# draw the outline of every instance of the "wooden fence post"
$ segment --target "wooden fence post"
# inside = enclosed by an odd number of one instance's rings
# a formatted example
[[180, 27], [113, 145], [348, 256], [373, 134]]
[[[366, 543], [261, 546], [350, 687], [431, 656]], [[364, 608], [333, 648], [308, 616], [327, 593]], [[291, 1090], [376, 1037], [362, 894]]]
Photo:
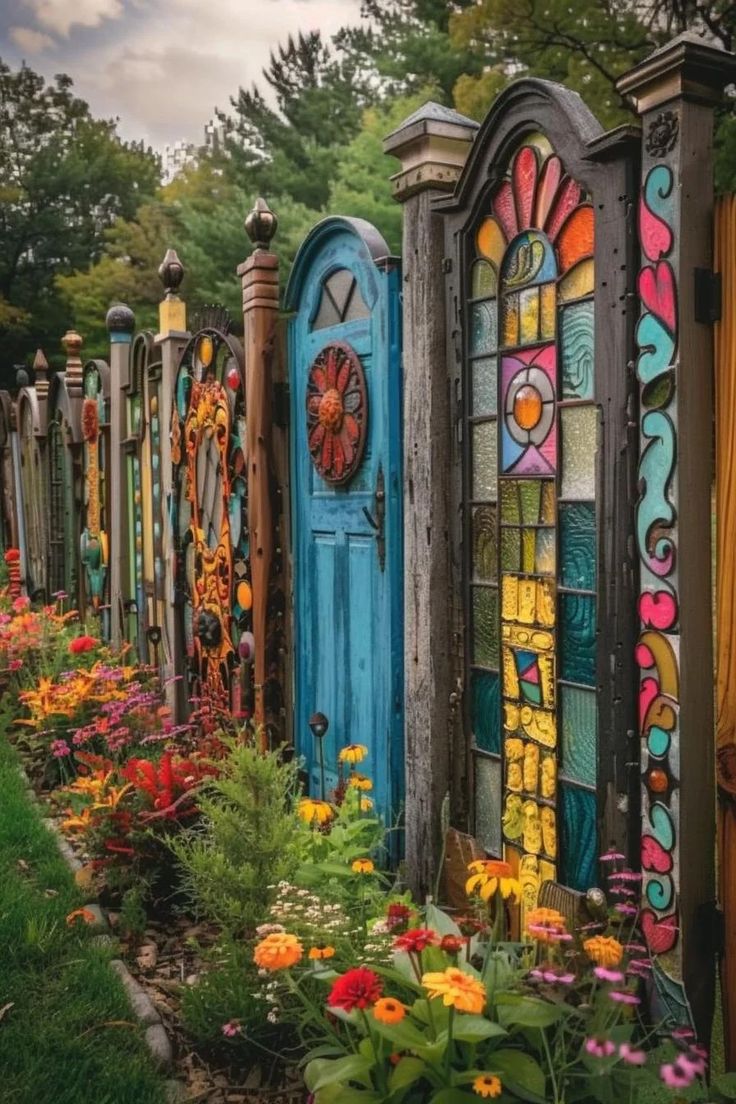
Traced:
[[436, 103], [427, 103], [384, 140], [384, 152], [399, 159], [401, 170], [392, 177], [392, 194], [403, 206], [403, 410], [405, 686], [406, 850], [408, 878], [420, 899], [433, 890], [442, 846], [442, 805], [451, 789], [457, 798], [452, 808], [462, 808], [465, 772], [457, 680], [462, 671], [455, 662], [461, 633], [454, 637], [452, 569], [450, 543], [451, 462], [454, 398], [450, 392], [446, 362], [444, 284], [444, 227], [441, 217], [432, 211], [432, 201], [455, 188], [478, 124]]
[[[277, 256], [268, 249], [277, 227], [277, 218], [260, 197], [245, 221], [245, 227], [254, 247], [253, 254], [237, 269], [242, 281], [244, 328], [244, 347], [247, 445], [249, 553], [253, 599], [254, 673], [254, 724], [264, 726], [266, 722], [264, 688], [267, 676], [267, 623], [269, 590], [274, 554], [274, 523], [271, 480], [272, 476], [271, 446], [273, 386], [272, 373], [279, 294]], [[268, 747], [268, 737], [264, 727], [261, 746]]]
[[636, 541], [640, 561], [639, 638], [642, 804], [641, 862], [644, 875], [641, 926], [654, 960], [654, 980], [660, 1009], [670, 1022], [692, 1020], [703, 1042], [709, 1040], [714, 996], [714, 947], [712, 917], [715, 889], [711, 500], [713, 469], [712, 313], [711, 290], [713, 193], [712, 114], [723, 86], [734, 78], [736, 58], [686, 33], [664, 46], [618, 80], [618, 89], [632, 97], [643, 124], [642, 183], [639, 210], [639, 238], [642, 257], [638, 283], [641, 312], [637, 329], [640, 412], [639, 500], [636, 506]]
[[110, 468], [110, 491], [111, 505], [108, 524], [110, 579], [109, 595], [111, 627], [111, 642], [114, 648], [120, 648], [124, 639], [123, 580], [127, 577], [128, 541], [128, 493], [123, 442], [127, 435], [126, 389], [129, 384], [131, 342], [135, 326], [135, 316], [125, 304], [116, 304], [107, 312], [106, 323], [110, 339], [110, 455], [108, 461]]

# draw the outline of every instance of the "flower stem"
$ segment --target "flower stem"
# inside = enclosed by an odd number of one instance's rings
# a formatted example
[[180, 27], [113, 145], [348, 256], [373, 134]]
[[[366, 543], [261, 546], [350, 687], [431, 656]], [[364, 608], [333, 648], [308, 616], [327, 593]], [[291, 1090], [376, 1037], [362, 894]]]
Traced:
[[554, 1065], [550, 1051], [545, 1029], [540, 1029], [546, 1058], [554, 1095], [554, 1099], [553, 1104], [562, 1104], [558, 1092], [559, 1092], [556, 1078]]

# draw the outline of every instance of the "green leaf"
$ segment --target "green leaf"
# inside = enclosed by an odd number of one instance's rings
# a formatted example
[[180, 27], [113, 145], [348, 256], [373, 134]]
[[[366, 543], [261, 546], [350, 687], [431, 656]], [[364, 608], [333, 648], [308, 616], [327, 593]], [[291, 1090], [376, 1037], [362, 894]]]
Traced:
[[414, 1083], [422, 1077], [426, 1069], [426, 1065], [421, 1059], [414, 1057], [403, 1057], [393, 1069], [389, 1078], [389, 1087], [392, 1092], [409, 1086]]
[[429, 1034], [425, 1034], [406, 1018], [396, 1024], [386, 1024], [375, 1020], [372, 1026], [376, 1033], [390, 1042], [398, 1049], [412, 1050], [431, 1045]]
[[425, 919], [426, 927], [434, 929], [441, 935], [452, 935], [461, 936], [462, 934], [458, 926], [452, 918], [445, 912], [430, 902], [426, 907], [426, 917]]
[[559, 1005], [554, 1005], [534, 997], [516, 995], [516, 994], [503, 993], [497, 995], [496, 1002], [499, 1021], [504, 1027], [515, 1026], [538, 1028], [542, 1029], [551, 1025], [559, 1020], [563, 1013]]
[[458, 1088], [442, 1088], [430, 1098], [432, 1104], [466, 1104], [470, 1100], [478, 1100], [475, 1094], [471, 1095]]
[[453, 1024], [453, 1038], [459, 1041], [473, 1043], [490, 1038], [508, 1035], [504, 1028], [480, 1015], [469, 1015], [463, 1014], [456, 1017]]
[[315, 1098], [316, 1104], [381, 1104], [383, 1097], [371, 1090], [359, 1089], [338, 1084], [327, 1086], [316, 1093]]
[[736, 1073], [724, 1073], [713, 1078], [713, 1086], [728, 1100], [736, 1099]]
[[323, 1044], [314, 1048], [307, 1053], [301, 1061], [301, 1065], [306, 1066], [311, 1062], [319, 1058], [342, 1056], [345, 1052], [345, 1048], [340, 1048], [332, 1044]]
[[319, 1060], [323, 1065], [311, 1086], [311, 1091], [315, 1092], [327, 1086], [352, 1080], [357, 1080], [368, 1086], [370, 1085], [370, 1071], [373, 1065], [372, 1061], [358, 1054], [354, 1054], [335, 1060]]
[[504, 1086], [521, 1098], [534, 1104], [546, 1104], [545, 1090], [546, 1080], [543, 1070], [531, 1056], [517, 1050], [501, 1049], [492, 1054], [489, 1061], [492, 1071], [500, 1077]]

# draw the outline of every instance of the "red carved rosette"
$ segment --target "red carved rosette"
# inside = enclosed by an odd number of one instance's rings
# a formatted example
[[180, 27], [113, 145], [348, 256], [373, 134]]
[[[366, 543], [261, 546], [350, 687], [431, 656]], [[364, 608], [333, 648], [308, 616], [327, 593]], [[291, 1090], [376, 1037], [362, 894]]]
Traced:
[[344, 484], [352, 478], [361, 463], [366, 438], [368, 413], [365, 377], [360, 359], [349, 344], [342, 342], [332, 342], [321, 350], [309, 370], [306, 397], [308, 447], [315, 467], [322, 479], [331, 484]]

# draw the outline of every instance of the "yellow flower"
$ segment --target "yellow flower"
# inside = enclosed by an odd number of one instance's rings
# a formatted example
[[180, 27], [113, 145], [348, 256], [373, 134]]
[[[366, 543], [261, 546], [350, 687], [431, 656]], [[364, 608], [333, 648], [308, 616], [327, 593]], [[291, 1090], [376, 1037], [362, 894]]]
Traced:
[[366, 776], [356, 772], [352, 772], [349, 779], [349, 785], [361, 791], [370, 791], [373, 787], [373, 783], [371, 779]]
[[496, 1075], [490, 1074], [480, 1074], [473, 1082], [473, 1089], [476, 1094], [484, 1098], [496, 1098], [502, 1093], [502, 1084], [500, 1080]]
[[367, 812], [373, 809], [373, 801], [369, 798], [365, 797], [361, 797], [360, 802], [360, 810], [363, 812]]
[[330, 958], [334, 956], [336, 952], [334, 947], [327, 945], [318, 945], [309, 949], [309, 953], [308, 957], [312, 960], [322, 960]]
[[88, 831], [93, 824], [91, 807], [87, 806], [81, 810], [80, 814], [76, 815], [71, 814], [71, 810], [69, 810], [70, 815], [62, 821], [60, 826], [62, 831], [71, 832], [79, 831], [84, 832]]
[[505, 900], [511, 897], [517, 902], [521, 899], [521, 889], [520, 882], [512, 876], [512, 870], [508, 863], [496, 860], [478, 860], [469, 864], [468, 869], [473, 875], [466, 881], [466, 893], [470, 896], [477, 891], [481, 898], [486, 902], [499, 891]]
[[376, 1020], [379, 1022], [391, 1025], [400, 1022], [405, 1017], [406, 1011], [405, 1005], [401, 1002], [393, 998], [382, 998], [377, 1000], [373, 1007], [373, 1014]]
[[606, 937], [599, 935], [587, 940], [583, 943], [583, 947], [589, 958], [599, 966], [610, 968], [619, 965], [623, 956], [623, 945], [613, 937]]
[[430, 1000], [441, 997], [445, 1006], [452, 1006], [457, 1010], [479, 1015], [483, 1010], [486, 998], [486, 990], [483, 983], [457, 967], [449, 967], [441, 972], [429, 972], [422, 976], [421, 983], [428, 991]]
[[332, 806], [327, 802], [322, 800], [311, 798], [302, 798], [299, 803], [298, 810], [298, 814], [300, 818], [310, 824], [315, 822], [320, 825], [327, 823], [334, 816]]
[[106, 809], [115, 810], [124, 796], [133, 788], [132, 784], [127, 784], [121, 787], [111, 787], [106, 795], [97, 802], [93, 804], [92, 809]]
[[346, 762], [351, 764], [360, 763], [368, 754], [368, 749], [365, 745], [359, 744], [349, 744], [341, 749], [338, 755], [338, 759], [342, 762]]
[[354, 873], [361, 874], [372, 874], [375, 868], [374, 863], [369, 858], [360, 858], [353, 861], [351, 868]]
[[282, 932], [273, 932], [268, 935], [256, 945], [254, 952], [254, 962], [261, 968], [271, 971], [289, 968], [298, 962], [303, 954], [303, 947], [295, 935]]

